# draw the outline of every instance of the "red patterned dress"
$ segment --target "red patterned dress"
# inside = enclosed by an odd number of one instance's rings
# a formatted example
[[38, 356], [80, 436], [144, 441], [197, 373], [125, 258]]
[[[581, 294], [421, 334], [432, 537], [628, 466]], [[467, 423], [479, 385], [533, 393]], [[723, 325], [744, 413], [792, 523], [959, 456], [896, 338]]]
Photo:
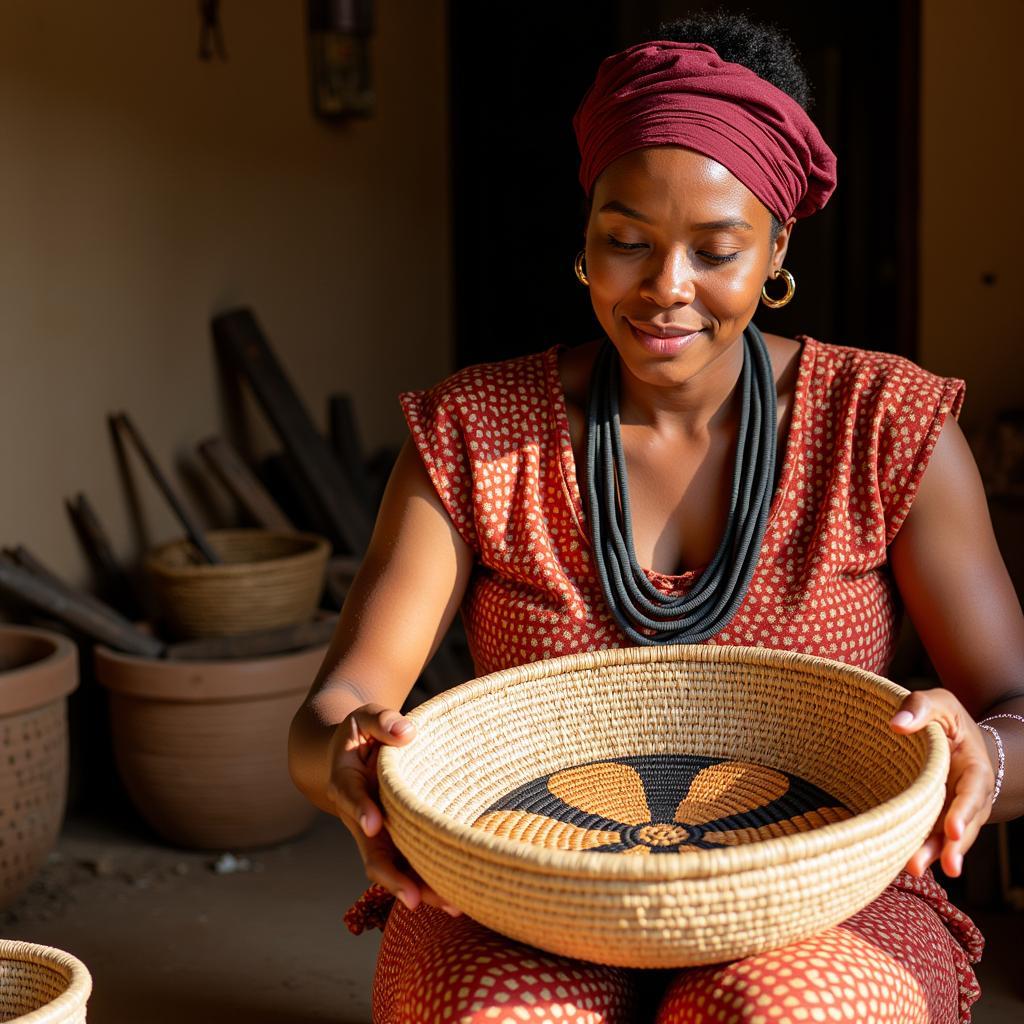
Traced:
[[[964, 1024], [980, 991], [973, 969], [985, 943], [974, 923], [951, 903], [929, 869], [921, 879], [902, 871], [879, 898], [844, 923], [793, 946], [732, 963], [672, 972], [617, 969], [553, 956], [503, 938], [464, 916], [454, 919], [428, 905], [411, 912], [374, 884], [345, 915], [350, 930], [385, 929], [374, 987], [374, 1021], [380, 1024], [421, 1021], [554, 1020], [610, 1024], [652, 1018], [663, 1024], [685, 1021], [867, 1020]], [[760, 556], [746, 596], [730, 624], [706, 642], [792, 649], [885, 674], [893, 653], [902, 608], [887, 563], [887, 549], [906, 517], [947, 413], [960, 415], [965, 381], [936, 376], [903, 357], [824, 343], [803, 335], [790, 426]], [[602, 598], [579, 487], [559, 366], [559, 344], [540, 353], [464, 368], [429, 389], [399, 396], [409, 429], [444, 506], [476, 558], [461, 611], [477, 675], [558, 655], [630, 645]], [[675, 576], [646, 572], [665, 593], [685, 594], [703, 567]], [[635, 1014], [650, 999], [647, 1017]]]

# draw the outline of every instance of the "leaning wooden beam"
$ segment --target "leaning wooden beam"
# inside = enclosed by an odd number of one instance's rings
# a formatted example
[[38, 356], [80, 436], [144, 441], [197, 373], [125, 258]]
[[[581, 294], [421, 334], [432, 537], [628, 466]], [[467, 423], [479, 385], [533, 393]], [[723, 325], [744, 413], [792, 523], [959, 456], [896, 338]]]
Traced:
[[250, 517], [260, 527], [272, 530], [293, 531], [293, 525], [266, 489], [230, 444], [221, 437], [212, 437], [202, 442], [197, 448], [209, 466]]
[[3, 554], [14, 562], [55, 588], [63, 591], [69, 595], [88, 604], [101, 614], [112, 616], [117, 619], [121, 618], [115, 610], [97, 597], [87, 591], [74, 589], [62, 580], [21, 544], [14, 547], [3, 547]]
[[328, 404], [329, 431], [333, 452], [352, 481], [354, 489], [370, 516], [376, 516], [376, 511], [372, 486], [368, 477], [353, 404], [351, 396], [345, 393], [329, 395]]
[[122, 412], [111, 417], [111, 425], [129, 437], [146, 466], [155, 483], [182, 524], [188, 537], [206, 560], [212, 564], [217, 564], [222, 561], [210, 545], [201, 529], [183, 504], [127, 414]]
[[128, 576], [119, 563], [114, 553], [112, 544], [94, 509], [84, 493], [79, 493], [74, 500], [67, 500], [65, 504], [75, 530], [104, 592], [114, 603], [120, 612], [130, 619], [142, 618], [137, 596]]
[[372, 523], [349, 477], [342, 469], [325, 440], [318, 430], [259, 327], [250, 310], [239, 309], [215, 317], [212, 324], [214, 336], [220, 352], [235, 370], [246, 379], [305, 481], [314, 494], [330, 527], [330, 539], [352, 554], [362, 554], [368, 545]]
[[66, 585], [57, 586], [49, 579], [35, 574], [6, 555], [0, 555], [0, 586], [24, 602], [62, 621], [89, 636], [119, 650], [146, 657], [161, 657], [165, 645], [159, 640], [141, 632], [111, 609], [100, 611], [94, 601], [90, 601]]

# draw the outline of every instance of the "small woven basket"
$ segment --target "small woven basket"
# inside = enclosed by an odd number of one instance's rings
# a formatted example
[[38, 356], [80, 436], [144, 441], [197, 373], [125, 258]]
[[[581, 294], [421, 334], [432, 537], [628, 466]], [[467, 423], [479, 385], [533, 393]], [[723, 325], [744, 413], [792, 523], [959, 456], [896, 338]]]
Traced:
[[294, 625], [310, 620], [320, 600], [330, 545], [324, 538], [311, 534], [248, 529], [210, 531], [206, 538], [224, 562], [211, 564], [201, 561], [192, 543], [183, 538], [154, 549], [144, 563], [167, 630], [179, 639], [233, 635]]
[[56, 948], [19, 941], [0, 940], [0, 1021], [21, 1024], [79, 1024], [86, 1021], [86, 1006], [92, 987], [92, 979], [85, 965], [75, 957]]
[[769, 649], [708, 645], [673, 645], [606, 650], [532, 663], [472, 680], [423, 703], [408, 714], [419, 730], [410, 745], [380, 748], [378, 772], [387, 827], [399, 851], [434, 890], [482, 924], [506, 936], [557, 954], [623, 967], [664, 968], [724, 962], [796, 942], [848, 918], [880, 895], [924, 841], [943, 806], [949, 746], [939, 724], [903, 737], [887, 724], [909, 691], [872, 673], [821, 658]]

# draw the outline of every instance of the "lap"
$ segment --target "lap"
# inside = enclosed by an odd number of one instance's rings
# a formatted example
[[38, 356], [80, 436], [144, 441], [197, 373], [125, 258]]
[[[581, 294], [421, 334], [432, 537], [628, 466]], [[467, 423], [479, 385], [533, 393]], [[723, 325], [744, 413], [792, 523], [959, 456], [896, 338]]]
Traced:
[[933, 910], [913, 896], [890, 887], [866, 908], [839, 925], [782, 948], [727, 963], [670, 971], [644, 971], [616, 968], [558, 956], [503, 937], [465, 916], [454, 918], [426, 904], [413, 913], [396, 903], [385, 929], [374, 983], [373, 1024], [414, 1024], [449, 1021], [461, 1024], [556, 1021], [560, 1024], [681, 1024], [699, 1021], [773, 1024], [791, 1021], [898, 1021], [902, 1024], [958, 1024], [962, 1016], [954, 954], [959, 950]]

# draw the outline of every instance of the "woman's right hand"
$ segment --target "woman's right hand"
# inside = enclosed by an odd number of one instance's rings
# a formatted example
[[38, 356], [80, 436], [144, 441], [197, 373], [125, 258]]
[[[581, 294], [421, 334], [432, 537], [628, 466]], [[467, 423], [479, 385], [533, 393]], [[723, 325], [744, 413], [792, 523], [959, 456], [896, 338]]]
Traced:
[[383, 812], [378, 804], [377, 760], [381, 744], [401, 746], [415, 737], [415, 725], [398, 711], [372, 702], [354, 710], [336, 727], [330, 747], [331, 779], [328, 790], [339, 817], [354, 836], [364, 863], [367, 878], [390, 891], [411, 910], [415, 910], [421, 901], [445, 910], [453, 917], [462, 912], [449, 905], [415, 873], [395, 846], [384, 824]]

